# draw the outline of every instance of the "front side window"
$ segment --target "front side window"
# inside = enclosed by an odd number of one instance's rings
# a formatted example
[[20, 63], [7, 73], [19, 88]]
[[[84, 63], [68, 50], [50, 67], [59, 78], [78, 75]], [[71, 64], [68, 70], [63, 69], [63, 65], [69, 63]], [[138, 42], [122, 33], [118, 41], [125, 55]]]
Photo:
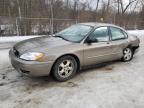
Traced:
[[112, 38], [112, 40], [116, 40], [125, 39], [126, 37], [124, 33], [123, 33], [121, 29], [113, 27], [110, 27]]
[[98, 28], [90, 35], [90, 39], [93, 40], [97, 40], [99, 42], [104, 42], [109, 41], [108, 28], [106, 27], [100, 27]]

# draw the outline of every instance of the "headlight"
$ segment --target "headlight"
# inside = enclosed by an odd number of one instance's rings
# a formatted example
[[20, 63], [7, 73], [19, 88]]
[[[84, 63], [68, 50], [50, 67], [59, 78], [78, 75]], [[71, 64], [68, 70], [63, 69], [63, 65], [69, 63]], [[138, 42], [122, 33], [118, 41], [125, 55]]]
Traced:
[[26, 53], [20, 56], [21, 59], [32, 61], [40, 60], [44, 55], [43, 53], [33, 52], [29, 52], [27, 53]]

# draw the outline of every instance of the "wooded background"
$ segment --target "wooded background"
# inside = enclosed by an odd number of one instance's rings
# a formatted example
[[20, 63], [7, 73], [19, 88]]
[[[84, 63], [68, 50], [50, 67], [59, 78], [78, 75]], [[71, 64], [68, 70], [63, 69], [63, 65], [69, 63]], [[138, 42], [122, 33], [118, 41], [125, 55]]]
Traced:
[[76, 23], [83, 22], [102, 22], [115, 24], [125, 28], [126, 29], [144, 29], [144, 0], [0, 0], [0, 36], [15, 35], [36, 35], [34, 34], [42, 35], [54, 33], [66, 27]]

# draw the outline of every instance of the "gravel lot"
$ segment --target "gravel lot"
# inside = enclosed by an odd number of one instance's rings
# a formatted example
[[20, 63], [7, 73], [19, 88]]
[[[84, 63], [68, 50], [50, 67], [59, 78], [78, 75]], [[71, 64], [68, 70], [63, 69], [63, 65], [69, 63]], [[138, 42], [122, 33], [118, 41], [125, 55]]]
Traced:
[[125, 63], [118, 61], [112, 62], [84, 70], [80, 72], [72, 79], [66, 82], [60, 83], [55, 81], [50, 77], [30, 78], [23, 76], [15, 71], [10, 64], [8, 56], [8, 49], [4, 49], [0, 50], [1, 57], [0, 58], [0, 108], [144, 108], [144, 50], [144, 39], [141, 39], [141, 43], [140, 50], [134, 57], [133, 61]]

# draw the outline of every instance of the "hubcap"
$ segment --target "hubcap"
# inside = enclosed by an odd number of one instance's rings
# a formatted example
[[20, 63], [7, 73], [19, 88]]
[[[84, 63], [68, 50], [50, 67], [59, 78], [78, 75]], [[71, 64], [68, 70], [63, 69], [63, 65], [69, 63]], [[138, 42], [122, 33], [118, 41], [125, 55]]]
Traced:
[[58, 73], [61, 77], [65, 78], [70, 76], [72, 74], [74, 67], [74, 65], [72, 61], [70, 60], [63, 60], [65, 61], [61, 62], [58, 68]]
[[124, 59], [126, 60], [130, 60], [132, 56], [132, 51], [128, 48], [127, 47], [124, 51]]

